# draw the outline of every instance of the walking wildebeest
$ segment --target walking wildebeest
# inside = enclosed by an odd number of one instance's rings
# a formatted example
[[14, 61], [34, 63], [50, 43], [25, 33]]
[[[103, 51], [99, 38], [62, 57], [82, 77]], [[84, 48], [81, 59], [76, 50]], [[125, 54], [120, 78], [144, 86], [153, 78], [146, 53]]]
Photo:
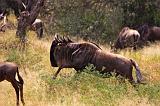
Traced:
[[133, 29], [131, 29], [128, 27], [124, 27], [119, 34], [117, 39], [113, 46], [110, 48], [115, 49], [122, 49], [128, 47], [133, 47], [135, 50], [137, 45], [138, 44], [140, 39], [140, 35], [138, 31]]
[[[7, 62], [0, 62], [0, 82], [4, 80], [6, 80], [10, 82], [11, 82], [11, 83], [14, 88], [16, 92], [17, 102], [17, 106], [19, 106], [19, 90], [20, 92], [21, 100], [24, 106], [25, 103], [23, 97], [23, 86], [24, 82], [22, 78], [19, 74], [18, 67], [15, 63]], [[16, 77], [16, 73], [17, 74], [19, 81], [17, 81], [15, 77]]]
[[103, 73], [113, 72], [115, 71], [118, 77], [118, 75], [120, 75], [128, 79], [130, 83], [134, 83], [134, 80], [132, 74], [132, 67], [134, 66], [136, 70], [136, 72], [137, 82], [140, 83], [142, 78], [140, 71], [140, 70], [137, 63], [131, 59], [128, 59], [122, 56], [117, 54], [107, 53], [103, 51], [98, 47], [95, 44], [86, 42], [82, 43], [76, 43], [72, 41], [68, 38], [66, 39], [55, 36], [55, 38], [52, 43], [50, 50], [50, 58], [51, 66], [54, 67], [59, 67], [53, 78], [56, 78], [58, 74], [62, 68], [74, 68], [76, 71], [84, 69], [88, 64], [88, 63], [92, 64], [97, 68], [95, 69]]

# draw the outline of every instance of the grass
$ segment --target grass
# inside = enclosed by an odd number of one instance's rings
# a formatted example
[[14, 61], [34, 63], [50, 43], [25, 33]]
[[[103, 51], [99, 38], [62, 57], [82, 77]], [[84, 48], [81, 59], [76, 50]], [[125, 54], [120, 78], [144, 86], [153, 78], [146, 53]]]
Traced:
[[[135, 52], [127, 49], [120, 52], [118, 52], [126, 57], [134, 59], [139, 65], [142, 71], [142, 74], [145, 80], [146, 85], [141, 85], [134, 88], [126, 81], [124, 83], [120, 83], [115, 77], [107, 78], [102, 78], [100, 74], [96, 72], [90, 72], [90, 70], [94, 70], [93, 67], [87, 66], [83, 73], [77, 74], [74, 69], [63, 69], [58, 76], [59, 77], [55, 80], [52, 79], [52, 74], [56, 72], [57, 68], [53, 68], [50, 66], [49, 55], [49, 51], [51, 43], [52, 38], [46, 37], [41, 40], [37, 39], [34, 32], [29, 32], [28, 41], [26, 45], [26, 48], [23, 52], [21, 49], [21, 45], [18, 40], [15, 36], [15, 30], [9, 30], [4, 33], [0, 33], [0, 61], [9, 61], [14, 62], [18, 64], [20, 68], [20, 74], [23, 78], [25, 82], [24, 87], [24, 95], [26, 106], [138, 106], [156, 106], [160, 105], [160, 46], [159, 48], [160, 43], [153, 44]], [[6, 81], [0, 83], [0, 106], [12, 106], [16, 103], [14, 90], [10, 83]], [[108, 46], [102, 45], [104, 49], [109, 50]]]

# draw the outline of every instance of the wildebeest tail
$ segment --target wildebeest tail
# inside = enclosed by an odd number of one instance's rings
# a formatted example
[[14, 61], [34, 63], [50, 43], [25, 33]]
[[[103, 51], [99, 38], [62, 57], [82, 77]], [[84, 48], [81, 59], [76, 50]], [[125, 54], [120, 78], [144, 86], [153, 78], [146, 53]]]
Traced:
[[136, 69], [136, 73], [137, 83], [140, 83], [142, 80], [142, 74], [141, 73], [138, 65], [134, 60], [130, 59], [130, 60], [132, 64], [135, 68]]
[[19, 73], [18, 68], [17, 66], [17, 74], [20, 84], [24, 84], [24, 82], [22, 78]]
[[57, 67], [57, 64], [54, 56], [54, 52], [56, 47], [58, 43], [55, 39], [52, 43], [51, 47], [50, 48], [50, 62], [52, 67]]

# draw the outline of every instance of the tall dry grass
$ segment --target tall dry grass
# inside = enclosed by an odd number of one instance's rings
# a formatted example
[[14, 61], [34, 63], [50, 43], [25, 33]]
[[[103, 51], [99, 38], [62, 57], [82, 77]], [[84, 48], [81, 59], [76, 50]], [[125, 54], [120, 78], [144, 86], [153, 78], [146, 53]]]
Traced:
[[[88, 66], [81, 74], [77, 74], [74, 69], [63, 69], [56, 80], [52, 80], [52, 74], [58, 69], [50, 67], [49, 55], [49, 51], [52, 39], [48, 37], [44, 38], [41, 40], [37, 39], [34, 32], [29, 32], [28, 41], [26, 47], [24, 51], [21, 49], [21, 45], [18, 40], [15, 36], [15, 30], [9, 30], [4, 33], [0, 33], [0, 61], [9, 61], [14, 62], [18, 64], [20, 68], [20, 73], [24, 80], [24, 95], [26, 106], [111, 106], [154, 106], [160, 105], [160, 47], [160, 43], [155, 43], [142, 49], [135, 52], [127, 49], [120, 52], [120, 54], [133, 59], [138, 63], [141, 69], [144, 79], [147, 84], [138, 86], [134, 89], [127, 81], [124, 83], [120, 83], [115, 77], [107, 78], [103, 78], [97, 73], [91, 73], [88, 71], [94, 67]], [[9, 82], [5, 81], [0, 83], [0, 106], [14, 106], [16, 101], [15, 93], [13, 88]], [[108, 51], [110, 46], [102, 45], [104, 50]]]

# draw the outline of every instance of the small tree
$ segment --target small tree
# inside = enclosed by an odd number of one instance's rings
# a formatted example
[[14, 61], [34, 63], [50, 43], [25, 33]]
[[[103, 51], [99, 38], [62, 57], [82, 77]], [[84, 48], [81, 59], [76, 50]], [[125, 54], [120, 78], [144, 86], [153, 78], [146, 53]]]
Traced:
[[26, 30], [28, 26], [32, 25], [33, 21], [34, 22], [38, 15], [44, 3], [44, 0], [38, 0], [32, 1], [34, 0], [28, 0], [28, 4], [25, 11], [21, 12], [20, 16], [18, 20], [18, 25], [16, 33], [17, 36], [21, 38], [19, 39], [23, 42], [25, 42], [26, 34]]

